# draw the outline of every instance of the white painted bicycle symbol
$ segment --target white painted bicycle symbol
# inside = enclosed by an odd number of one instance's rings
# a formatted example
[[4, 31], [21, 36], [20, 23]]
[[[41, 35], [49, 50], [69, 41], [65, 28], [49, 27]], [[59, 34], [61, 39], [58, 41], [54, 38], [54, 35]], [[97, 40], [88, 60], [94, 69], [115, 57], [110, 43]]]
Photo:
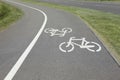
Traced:
[[[63, 42], [59, 45], [59, 49], [63, 52], [69, 52], [73, 51], [75, 47], [74, 48], [75, 45], [81, 48], [85, 48], [90, 51], [93, 52], [99, 52], [101, 49], [101, 47], [98, 43], [94, 42], [90, 42], [86, 41], [86, 39], [85, 38], [79, 39], [74, 38], [76, 37], [71, 37], [68, 42]], [[81, 41], [80, 44], [76, 42]]]
[[57, 35], [60, 37], [64, 37], [66, 33], [68, 33], [72, 32], [72, 29], [70, 28], [63, 28], [61, 31], [57, 29], [49, 28], [47, 28], [43, 31], [46, 33], [50, 33], [50, 36], [56, 36], [54, 35], [58, 36]]

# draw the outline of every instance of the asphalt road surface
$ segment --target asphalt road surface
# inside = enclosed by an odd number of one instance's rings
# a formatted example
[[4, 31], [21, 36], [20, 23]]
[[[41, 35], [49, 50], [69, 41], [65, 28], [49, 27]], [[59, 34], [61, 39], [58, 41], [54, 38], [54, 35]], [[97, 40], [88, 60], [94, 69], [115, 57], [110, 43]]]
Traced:
[[[0, 32], [0, 80], [120, 80], [120, 68], [118, 65], [110, 55], [109, 53], [104, 46], [91, 30], [88, 27], [84, 22], [77, 17], [67, 12], [65, 12], [61, 10], [54, 9], [46, 7], [34, 5], [32, 4], [19, 2], [18, 0], [8, 0], [10, 1], [3, 0], [6, 2], [16, 6], [23, 10], [25, 13], [21, 20], [13, 24], [7, 29], [3, 31]], [[64, 45], [64, 42], [68, 42], [71, 37], [76, 37], [76, 39], [80, 41], [74, 41], [69, 45]], [[55, 31], [57, 31], [57, 34], [63, 33], [63, 32], [67, 34], [63, 35], [54, 35]], [[86, 39], [86, 43], [82, 44], [83, 43], [81, 39], [82, 39], [84, 38]], [[82, 47], [81, 48], [78, 46], [82, 45]], [[99, 50], [95, 52], [94, 51], [94, 50]], [[63, 29], [63, 28], [67, 28], [68, 29]], [[64, 52], [68, 50], [68, 52]], [[54, 29], [49, 29], [52, 28]], [[57, 29], [59, 30], [54, 30]]]
[[71, 0], [35, 0], [38, 1], [48, 2], [55, 3], [69, 6], [74, 6], [86, 8], [98, 10], [106, 12], [108, 12], [116, 14], [120, 14], [120, 3], [115, 2], [117, 3], [113, 2], [115, 3], [111, 2], [94, 2], [86, 1], [88, 2], [83, 1]]

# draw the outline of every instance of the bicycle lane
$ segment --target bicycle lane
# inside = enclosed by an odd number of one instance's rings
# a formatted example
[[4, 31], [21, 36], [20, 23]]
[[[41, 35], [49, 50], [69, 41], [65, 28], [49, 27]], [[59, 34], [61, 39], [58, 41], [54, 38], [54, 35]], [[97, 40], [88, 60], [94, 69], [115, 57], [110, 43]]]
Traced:
[[[33, 4], [27, 4], [38, 9], [43, 9], [46, 13], [48, 16], [48, 21], [46, 27], [47, 28], [52, 28], [61, 30], [64, 28], [68, 27], [72, 29], [72, 31], [71, 33], [67, 33], [64, 37], [54, 36], [50, 36], [50, 34], [49, 33], [45, 33], [43, 32], [42, 34], [26, 59], [18, 71], [13, 79], [14, 80], [80, 80], [119, 80], [120, 78], [119, 73], [120, 75], [120, 69], [116, 63], [109, 54], [107, 50], [105, 49], [103, 45], [97, 38], [93, 33], [87, 26], [84, 22], [77, 17], [69, 13], [59, 10], [46, 7], [31, 5]], [[87, 41], [90, 41], [98, 43], [102, 48], [100, 52], [92, 52], [86, 49], [82, 49], [77, 46], [73, 46], [75, 47], [74, 51], [65, 53], [63, 52], [59, 49], [59, 45], [63, 42], [68, 42], [70, 38], [71, 37], [76, 37], [77, 39], [86, 38]]]

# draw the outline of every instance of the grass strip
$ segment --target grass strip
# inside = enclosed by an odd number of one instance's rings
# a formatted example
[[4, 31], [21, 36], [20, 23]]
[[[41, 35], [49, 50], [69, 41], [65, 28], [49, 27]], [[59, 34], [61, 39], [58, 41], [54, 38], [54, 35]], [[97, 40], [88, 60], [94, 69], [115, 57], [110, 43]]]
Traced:
[[110, 13], [103, 12], [95, 10], [83, 8], [73, 7], [71, 5], [71, 7], [55, 4], [49, 3], [39, 2], [41, 1], [27, 0], [22, 0], [25, 1], [30, 2], [36, 4], [44, 6], [49, 6], [49, 7], [61, 9], [72, 13], [78, 16], [83, 19], [86, 23], [90, 25], [90, 27], [97, 35], [102, 41], [103, 43], [107, 45], [107, 47], [113, 55], [119, 59], [120, 59], [120, 15], [117, 15]]
[[0, 30], [2, 30], [6, 28], [9, 24], [19, 19], [23, 14], [21, 10], [17, 8], [15, 8], [15, 7], [5, 3], [1, 1], [0, 2]]

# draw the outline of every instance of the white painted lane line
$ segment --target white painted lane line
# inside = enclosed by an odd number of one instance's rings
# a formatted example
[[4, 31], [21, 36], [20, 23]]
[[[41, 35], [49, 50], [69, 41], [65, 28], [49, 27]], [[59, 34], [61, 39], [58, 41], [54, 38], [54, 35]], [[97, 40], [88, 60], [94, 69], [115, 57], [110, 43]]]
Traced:
[[36, 8], [31, 7], [20, 3], [7, 0], [6, 1], [19, 5], [32, 9], [33, 9], [37, 11], [38, 11], [44, 15], [44, 21], [40, 29], [35, 37], [26, 49], [23, 53], [15, 64], [7, 75], [4, 79], [5, 80], [12, 80], [15, 75], [19, 69], [26, 58], [34, 46], [38, 39], [42, 33], [44, 29], [47, 22], [47, 16], [43, 11]]

